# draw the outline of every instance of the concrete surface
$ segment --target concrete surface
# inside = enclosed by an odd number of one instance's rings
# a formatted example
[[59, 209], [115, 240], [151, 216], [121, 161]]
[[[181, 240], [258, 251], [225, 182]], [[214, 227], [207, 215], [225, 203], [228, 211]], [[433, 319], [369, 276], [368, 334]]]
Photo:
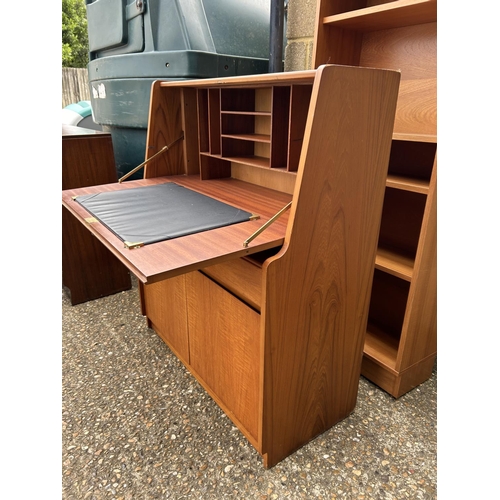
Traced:
[[436, 404], [437, 368], [430, 380], [397, 400], [365, 379], [360, 379], [358, 402], [355, 411], [347, 418], [269, 470], [264, 469], [260, 456], [156, 334], [147, 327], [145, 318], [141, 315], [137, 283], [134, 277], [132, 290], [72, 307], [66, 290], [62, 290], [62, 421], [62, 498], [66, 500], [241, 499], [367, 499], [388, 500], [437, 498], [437, 411]]

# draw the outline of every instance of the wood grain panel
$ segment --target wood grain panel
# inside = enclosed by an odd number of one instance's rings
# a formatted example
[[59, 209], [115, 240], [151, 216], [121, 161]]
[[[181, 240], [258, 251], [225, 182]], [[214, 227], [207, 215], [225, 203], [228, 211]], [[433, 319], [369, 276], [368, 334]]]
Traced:
[[283, 170], [272, 169], [266, 169], [246, 164], [241, 164], [233, 162], [231, 165], [231, 175], [233, 178], [253, 184], [268, 188], [292, 195], [295, 187], [296, 175]]
[[198, 119], [197, 94], [197, 90], [193, 88], [184, 88], [181, 93], [182, 119], [182, 126], [185, 139], [182, 143], [183, 148], [184, 166], [184, 173], [190, 175], [199, 174], [200, 170], [199, 159], [200, 144], [199, 146]]
[[226, 178], [231, 177], [231, 163], [227, 160], [220, 157], [216, 157], [212, 155], [200, 154], [200, 168], [201, 166], [200, 174], [202, 180], [208, 180], [213, 179]]
[[402, 82], [394, 130], [395, 133], [402, 133], [429, 134], [433, 135], [437, 134], [437, 100], [436, 79], [426, 79], [424, 80], [411, 80]]
[[435, 135], [437, 131], [437, 44], [436, 40], [437, 22], [373, 32], [363, 35], [363, 45], [359, 62], [360, 66], [379, 68], [393, 68], [401, 71], [401, 83], [394, 132], [399, 133], [428, 134]]
[[272, 465], [349, 414], [355, 406], [367, 320], [371, 285], [392, 135], [399, 80], [399, 73], [335, 66], [319, 68], [312, 95], [311, 106], [316, 112], [308, 118], [304, 140], [306, 154], [302, 155], [284, 247], [278, 255], [264, 263], [265, 293], [262, 314], [266, 332], [264, 357], [263, 448], [266, 466]]
[[324, 24], [324, 18], [331, 15], [336, 14], [350, 10], [360, 9], [366, 6], [365, 0], [356, 0], [355, 2], [347, 0], [317, 0], [315, 38], [313, 48], [313, 66], [316, 68], [323, 64], [335, 64], [358, 65], [361, 47], [362, 38], [362, 34], [340, 28], [331, 27]]
[[[158, 152], [165, 146], [180, 138], [184, 132], [181, 99], [181, 88], [162, 89], [160, 82], [156, 81], [152, 84], [145, 159], [149, 158]], [[144, 178], [151, 178], [169, 175], [179, 175], [185, 173], [184, 164], [184, 144], [179, 142], [144, 166]]]
[[117, 176], [111, 134], [103, 132], [85, 129], [76, 126], [62, 125], [62, 190], [110, 183], [117, 181]]
[[225, 263], [207, 267], [202, 269], [202, 272], [216, 281], [225, 288], [255, 309], [260, 312], [262, 296], [262, 268], [244, 259], [237, 259]]
[[289, 127], [290, 131], [288, 148], [289, 154], [287, 167], [289, 171], [297, 171], [299, 161], [302, 148], [305, 125], [309, 108], [309, 104], [311, 95], [312, 87], [308, 85], [294, 85], [291, 89], [290, 118], [290, 122]]
[[144, 310], [143, 312], [147, 317], [150, 325], [184, 363], [189, 364], [189, 343], [187, 323], [187, 314], [186, 293], [185, 276], [181, 275], [170, 279], [144, 286], [142, 297]]
[[359, 65], [363, 37], [362, 33], [349, 30], [321, 25], [317, 30], [313, 52], [314, 67], [318, 67], [323, 64], [333, 64], [350, 65], [355, 66]]
[[422, 359], [402, 372], [397, 379], [395, 385], [394, 396], [399, 397], [411, 390], [430, 378], [436, 361], [436, 356], [435, 354], [423, 359]]
[[209, 114], [208, 89], [199, 89], [197, 93], [198, 120], [199, 150], [200, 153], [210, 153], [209, 132]]
[[221, 150], [221, 130], [220, 99], [220, 89], [208, 89], [208, 103], [209, 125], [210, 154], [220, 154]]
[[[408, 302], [408, 313], [403, 328], [403, 335], [401, 341], [401, 350], [398, 357], [397, 368], [403, 371], [417, 362], [430, 356], [435, 356], [437, 351], [437, 213], [437, 196], [436, 192], [437, 164], [435, 164], [429, 190], [428, 200], [422, 224], [422, 230], [415, 260], [414, 278], [410, 287]], [[417, 314], [412, 313], [413, 309], [420, 312]]]
[[[74, 305], [132, 288], [130, 275], [125, 266], [84, 227], [63, 206], [62, 211], [62, 284], [69, 289], [71, 302]], [[62, 125], [62, 163], [61, 168], [62, 190], [104, 184], [117, 181], [117, 176], [111, 134], [69, 125]]]
[[401, 81], [421, 79], [435, 79], [437, 66], [437, 43], [436, 39], [437, 23], [428, 23], [428, 24], [383, 30], [366, 33], [363, 38], [363, 46], [360, 61], [360, 66], [369, 67], [397, 69], [401, 71]]
[[197, 272], [186, 276], [188, 283], [189, 332], [190, 338], [190, 356], [192, 368], [223, 404], [229, 416], [234, 416], [236, 424], [240, 424], [244, 433], [251, 436], [253, 442], [259, 442], [258, 425], [260, 392], [260, 357], [261, 351], [260, 330], [260, 315], [221, 288], [215, 282]]
[[131, 289], [131, 279], [127, 268], [83, 226], [63, 206], [62, 211], [62, 277], [63, 285], [69, 288], [71, 303], [75, 305], [122, 291]]
[[272, 118], [271, 145], [270, 166], [273, 168], [283, 168], [287, 167], [288, 151], [289, 124], [290, 102], [290, 86], [277, 86], [273, 88], [272, 103]]

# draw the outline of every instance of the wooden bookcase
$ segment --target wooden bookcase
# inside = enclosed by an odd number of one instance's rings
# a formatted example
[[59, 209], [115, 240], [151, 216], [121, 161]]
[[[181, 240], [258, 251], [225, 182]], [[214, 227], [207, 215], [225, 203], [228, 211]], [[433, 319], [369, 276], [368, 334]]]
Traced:
[[392, 68], [401, 70], [401, 79], [376, 263], [362, 370], [362, 374], [395, 397], [400, 396], [429, 378], [437, 356], [436, 201], [437, 152], [436, 119], [436, 60], [437, 0], [318, 0], [314, 58], [314, 66], [329, 63], [378, 68]]
[[[152, 87], [146, 155], [148, 159], [143, 180], [63, 191], [63, 204], [89, 231], [121, 260], [139, 279], [143, 311], [149, 324], [168, 345], [263, 457], [264, 465], [269, 468], [352, 412], [356, 404], [378, 235], [382, 209], [400, 76], [397, 71], [326, 65], [313, 71], [176, 82], [155, 82]], [[170, 181], [257, 215], [261, 218], [130, 249], [97, 219], [87, 223], [89, 213], [73, 198], [81, 195], [151, 186]], [[292, 207], [251, 241], [244, 243], [290, 201]], [[156, 154], [174, 142], [164, 154]]]

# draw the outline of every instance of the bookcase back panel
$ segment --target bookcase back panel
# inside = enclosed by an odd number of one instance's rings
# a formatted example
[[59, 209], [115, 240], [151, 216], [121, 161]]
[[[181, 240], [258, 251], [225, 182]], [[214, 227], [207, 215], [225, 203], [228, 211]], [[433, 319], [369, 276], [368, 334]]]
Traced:
[[426, 24], [371, 32], [364, 35], [359, 65], [365, 67], [392, 68], [401, 70], [401, 83], [394, 132], [399, 133], [427, 134], [436, 135], [437, 109], [437, 85], [436, 81], [437, 47], [436, 39], [437, 23]]
[[369, 317], [368, 321], [379, 328], [399, 342], [406, 309], [409, 290], [409, 283], [376, 269], [374, 273], [370, 304]]
[[398, 175], [430, 182], [436, 153], [436, 143], [423, 143], [412, 141], [403, 141], [395, 140], [392, 144], [389, 166], [389, 174]]
[[425, 207], [426, 197], [421, 194], [403, 191], [398, 189], [387, 188], [385, 194], [383, 212], [379, 236], [379, 247], [386, 248], [396, 251], [400, 254], [415, 258], [417, 246], [419, 240]]

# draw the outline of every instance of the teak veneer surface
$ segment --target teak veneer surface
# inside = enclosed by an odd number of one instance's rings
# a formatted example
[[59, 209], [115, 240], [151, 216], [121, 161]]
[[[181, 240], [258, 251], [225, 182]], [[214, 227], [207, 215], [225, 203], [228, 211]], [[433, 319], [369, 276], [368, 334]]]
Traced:
[[395, 72], [386, 73], [360, 68], [326, 66], [317, 70], [320, 75], [313, 87], [310, 107], [316, 111], [307, 120], [303, 152], [299, 165], [297, 182], [285, 242], [279, 254], [264, 263], [265, 283], [262, 325], [265, 329], [264, 354], [264, 388], [262, 434], [262, 448], [267, 466], [272, 465], [349, 414], [355, 406], [367, 319], [380, 219], [382, 208], [400, 75]]
[[351, 29], [357, 31], [371, 31], [389, 29], [397, 27], [428, 23], [436, 20], [437, 10], [437, 0], [391, 0], [393, 1], [383, 2], [379, 5], [375, 5], [360, 9], [341, 13], [323, 18], [323, 23], [346, 29]]
[[[62, 212], [62, 266], [63, 284], [68, 288], [72, 305], [74, 305], [132, 288], [128, 270], [103, 246], [63, 207]], [[117, 182], [117, 177], [111, 135], [105, 132], [62, 124], [62, 190]]]

